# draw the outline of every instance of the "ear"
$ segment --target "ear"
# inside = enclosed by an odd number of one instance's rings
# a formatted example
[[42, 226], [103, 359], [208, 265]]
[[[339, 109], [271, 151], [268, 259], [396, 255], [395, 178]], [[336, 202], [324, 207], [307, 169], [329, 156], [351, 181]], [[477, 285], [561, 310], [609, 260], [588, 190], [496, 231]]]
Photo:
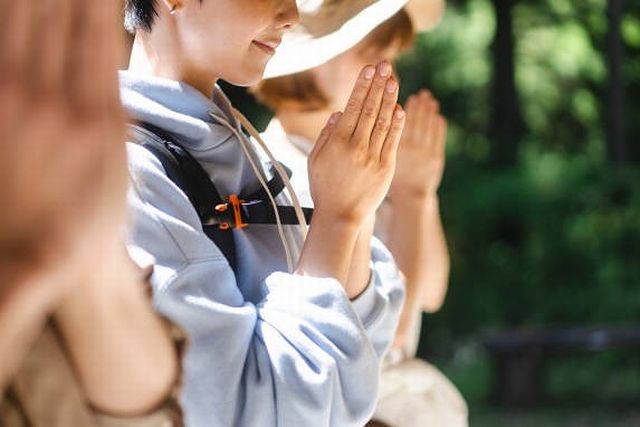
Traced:
[[183, 8], [183, 5], [184, 1], [182, 0], [161, 0], [161, 2], [164, 8], [171, 14], [173, 14], [177, 12]]

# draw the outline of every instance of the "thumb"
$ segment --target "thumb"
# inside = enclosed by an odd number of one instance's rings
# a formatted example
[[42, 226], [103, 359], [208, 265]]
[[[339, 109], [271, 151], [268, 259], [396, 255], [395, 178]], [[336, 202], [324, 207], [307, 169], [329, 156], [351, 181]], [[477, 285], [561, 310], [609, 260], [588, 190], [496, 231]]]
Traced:
[[330, 117], [321, 132], [314, 146], [310, 156], [313, 156], [320, 152], [329, 140], [334, 130], [342, 115], [342, 112], [334, 112]]

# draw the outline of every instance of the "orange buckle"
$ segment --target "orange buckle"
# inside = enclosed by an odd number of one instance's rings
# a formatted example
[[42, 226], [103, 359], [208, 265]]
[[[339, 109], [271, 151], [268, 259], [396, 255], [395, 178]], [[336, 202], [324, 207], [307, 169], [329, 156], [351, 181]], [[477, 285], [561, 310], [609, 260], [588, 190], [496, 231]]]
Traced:
[[[223, 203], [225, 204], [219, 204], [214, 207], [216, 208], [214, 208], [216, 212], [223, 213], [227, 211], [228, 209], [228, 203]], [[219, 224], [219, 229], [225, 231], [229, 229], [230, 229], [230, 225], [228, 222], [224, 222]]]
[[231, 194], [229, 197], [229, 202], [233, 207], [235, 223], [235, 229], [241, 229], [249, 225], [242, 221], [241, 208], [241, 204], [244, 200], [239, 199], [237, 195]]

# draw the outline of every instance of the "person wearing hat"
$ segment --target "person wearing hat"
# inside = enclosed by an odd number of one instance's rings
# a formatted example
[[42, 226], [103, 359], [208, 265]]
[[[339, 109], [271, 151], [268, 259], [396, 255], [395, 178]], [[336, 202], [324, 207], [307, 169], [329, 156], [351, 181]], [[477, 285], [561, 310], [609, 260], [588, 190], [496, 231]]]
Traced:
[[[444, 147], [446, 136], [446, 120], [439, 114], [438, 103], [428, 91], [409, 97], [406, 105], [407, 121], [399, 151], [396, 174], [386, 201], [377, 212], [376, 234], [388, 245], [406, 278], [407, 296], [395, 342], [388, 355], [382, 375], [380, 397], [375, 415], [376, 420], [399, 426], [445, 425], [450, 426], [466, 425], [467, 409], [462, 397], [452, 384], [434, 367], [415, 357], [419, 336], [422, 311], [433, 313], [442, 306], [447, 290], [449, 267], [449, 257], [440, 217], [437, 191], [444, 168]], [[276, 156], [293, 170], [292, 183], [303, 206], [313, 206], [307, 178], [307, 157], [313, 148], [313, 141], [324, 121], [336, 107], [345, 103], [348, 89], [363, 64], [387, 59], [392, 63], [400, 53], [412, 45], [414, 32], [430, 30], [439, 22], [445, 6], [442, 0], [410, 0], [401, 10], [396, 9], [403, 1], [390, 2], [374, 14], [360, 13], [343, 22], [351, 3], [336, 0], [302, 16], [301, 27], [291, 37], [296, 36], [297, 43], [289, 44], [289, 49], [278, 52], [267, 68], [267, 78], [252, 90], [258, 98], [275, 112], [275, 116], [262, 136]]]
[[[231, 105], [216, 83], [220, 78], [237, 85], [252, 85], [260, 80], [268, 62], [279, 49], [287, 49], [288, 39], [282, 37], [296, 25], [299, 14], [294, 0], [126, 0], [125, 25], [135, 36], [129, 68], [120, 73], [121, 99], [131, 120], [128, 150], [131, 187], [129, 198], [132, 220], [129, 243], [152, 255], [155, 261], [151, 282], [156, 309], [185, 332], [187, 344], [183, 359], [180, 400], [187, 426], [313, 426], [362, 427], [370, 418], [375, 408], [382, 357], [394, 338], [404, 295], [402, 280], [386, 247], [372, 242], [369, 220], [386, 196], [394, 174], [397, 149], [406, 116], [397, 102], [398, 88], [389, 63], [365, 66], [351, 85], [349, 101], [326, 121], [310, 160], [310, 180], [315, 206], [309, 227], [310, 212], [301, 209], [284, 168], [262, 144], [254, 145], [244, 132], [260, 137], [248, 121]], [[389, 0], [362, 0], [350, 2], [364, 13], [389, 4]], [[310, 3], [300, 1], [303, 11]]]

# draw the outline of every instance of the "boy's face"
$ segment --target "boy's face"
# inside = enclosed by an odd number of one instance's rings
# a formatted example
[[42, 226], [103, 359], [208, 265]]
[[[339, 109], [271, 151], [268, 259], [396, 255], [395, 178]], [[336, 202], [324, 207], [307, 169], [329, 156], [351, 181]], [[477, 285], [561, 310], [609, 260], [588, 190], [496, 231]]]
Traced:
[[181, 60], [192, 68], [191, 72], [209, 74], [213, 71], [215, 76], [236, 85], [249, 86], [260, 80], [267, 64], [280, 42], [285, 31], [297, 24], [298, 14], [295, 0], [184, 0], [182, 9], [176, 16], [176, 32], [181, 41], [182, 56]]

